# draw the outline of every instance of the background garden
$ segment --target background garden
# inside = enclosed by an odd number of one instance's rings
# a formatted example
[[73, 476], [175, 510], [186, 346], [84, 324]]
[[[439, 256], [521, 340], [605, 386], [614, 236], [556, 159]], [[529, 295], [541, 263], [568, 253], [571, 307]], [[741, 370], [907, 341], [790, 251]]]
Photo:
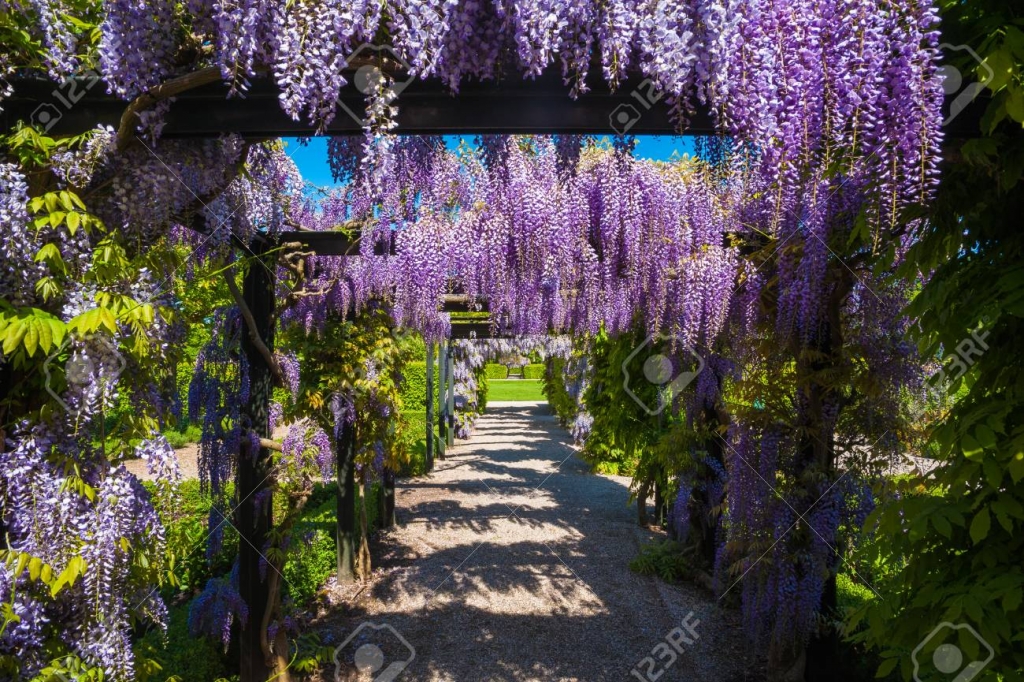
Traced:
[[[373, 576], [375, 535], [395, 525], [395, 486], [429, 474], [451, 438], [468, 439], [490, 400], [546, 400], [597, 475], [628, 476], [638, 523], [666, 536], [640, 551], [631, 568], [664, 581], [698, 585], [740, 615], [745, 636], [764, 661], [751, 679], [817, 679], [840, 668], [851, 678], [1019, 680], [1024, 669], [1024, 409], [1020, 353], [1024, 275], [1019, 224], [1024, 198], [1024, 20], [1015, 7], [994, 1], [580, 2], [163, 2], [19, 0], [0, 3], [0, 148], [0, 680], [257, 680], [331, 676], [336, 652], [306, 624], [327, 590]], [[449, 105], [481, 82], [514, 89], [519, 81], [558, 85], [584, 109], [618, 95], [606, 132], [557, 121], [523, 127], [553, 134], [446, 137], [422, 130], [401, 103], [442, 93]], [[305, 142], [262, 133], [253, 109], [268, 90], [283, 121], [303, 134], [325, 135], [334, 187], [306, 183], [292, 155]], [[701, 135], [690, 154], [654, 162], [635, 153], [637, 132], [653, 120]], [[198, 115], [196, 104], [234, 103], [236, 118]], [[461, 334], [476, 322], [487, 334]]]

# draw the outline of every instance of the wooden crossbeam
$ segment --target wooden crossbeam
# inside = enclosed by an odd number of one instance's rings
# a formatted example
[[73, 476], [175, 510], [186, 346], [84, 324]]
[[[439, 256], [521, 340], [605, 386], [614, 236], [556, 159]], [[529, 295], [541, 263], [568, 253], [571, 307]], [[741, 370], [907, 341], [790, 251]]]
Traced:
[[[360, 252], [359, 237], [352, 237], [341, 232], [329, 231], [289, 231], [279, 233], [276, 237], [277, 244], [299, 244], [301, 249], [319, 256], [358, 256]], [[395, 240], [391, 238], [389, 246], [381, 242], [374, 245], [374, 255], [395, 255]]]
[[451, 313], [485, 312], [489, 311], [489, 303], [485, 300], [471, 298], [465, 295], [455, 294], [450, 294], [442, 297], [442, 307], [443, 311]]
[[469, 322], [453, 321], [451, 325], [451, 339], [488, 339], [492, 338], [491, 327], [491, 322], [488, 320], [484, 321], [473, 321]]
[[[556, 68], [534, 79], [514, 77], [495, 82], [464, 82], [455, 97], [440, 80], [396, 78], [397, 134], [528, 134], [565, 133], [611, 135], [626, 127], [634, 134], [678, 134], [665, 99], [657, 96], [650, 82], [640, 77], [628, 78], [612, 93], [598, 69], [592, 69], [588, 84], [590, 91], [572, 100]], [[208, 83], [177, 94], [165, 118], [163, 137], [211, 137], [233, 132], [250, 137], [306, 136], [319, 132], [309, 122], [292, 120], [280, 107], [278, 86], [268, 77], [255, 77], [244, 97], [228, 97], [228, 86], [220, 82]], [[94, 78], [82, 78], [60, 84], [41, 78], [11, 80], [14, 92], [4, 103], [2, 118], [4, 130], [20, 120], [31, 120], [49, 127], [54, 135], [80, 134], [101, 124], [118, 128], [129, 104], [107, 93], [103, 83]], [[322, 132], [329, 134], [361, 134], [366, 98], [350, 80], [338, 99], [337, 115]], [[716, 132], [711, 114], [705, 108], [695, 113], [686, 132], [693, 134], [712, 134]], [[70, 100], [66, 93], [76, 93]]]
[[[613, 135], [617, 133], [670, 135], [682, 133], [694, 135], [717, 134], [713, 116], [705, 106], [699, 106], [686, 129], [680, 132], [663, 97], [654, 92], [649, 81], [637, 75], [625, 80], [612, 92], [597, 69], [591, 69], [588, 92], [572, 100], [556, 68], [534, 79], [513, 77], [494, 82], [465, 82], [456, 96], [438, 79], [418, 80], [400, 76], [396, 83], [398, 112], [396, 134], [572, 134]], [[340, 94], [336, 117], [321, 131], [306, 121], [294, 121], [279, 106], [279, 90], [271, 78], [255, 77], [245, 97], [228, 97], [228, 85], [196, 78], [202, 85], [177, 93], [164, 120], [163, 137], [214, 137], [233, 132], [251, 138], [319, 135], [361, 134], [366, 99], [351, 82]], [[131, 104], [107, 93], [103, 82], [94, 77], [75, 78], [59, 83], [39, 77], [9, 79], [13, 89], [0, 114], [0, 130], [7, 133], [20, 121], [31, 121], [55, 135], [80, 134], [102, 124], [119, 128], [123, 117], [132, 117], [139, 102]], [[979, 123], [989, 100], [984, 94], [971, 102], [943, 128], [946, 139], [979, 137], [981, 132]], [[944, 103], [942, 116], [947, 117], [957, 97], [951, 94]]]

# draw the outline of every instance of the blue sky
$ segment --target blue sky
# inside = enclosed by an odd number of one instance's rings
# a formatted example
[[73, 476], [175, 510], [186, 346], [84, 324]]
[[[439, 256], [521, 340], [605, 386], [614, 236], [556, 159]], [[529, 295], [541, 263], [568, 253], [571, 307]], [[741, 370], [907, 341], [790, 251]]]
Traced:
[[[330, 187], [336, 184], [333, 180], [327, 158], [327, 137], [312, 137], [306, 146], [300, 146], [296, 138], [285, 138], [288, 145], [287, 151], [295, 161], [304, 178], [308, 181], [320, 187]], [[660, 136], [638, 135], [635, 156], [654, 160], [668, 161], [674, 154], [693, 153], [693, 137], [673, 136]], [[451, 148], [458, 144], [458, 136], [448, 136], [445, 140]], [[471, 135], [466, 138], [471, 141]]]

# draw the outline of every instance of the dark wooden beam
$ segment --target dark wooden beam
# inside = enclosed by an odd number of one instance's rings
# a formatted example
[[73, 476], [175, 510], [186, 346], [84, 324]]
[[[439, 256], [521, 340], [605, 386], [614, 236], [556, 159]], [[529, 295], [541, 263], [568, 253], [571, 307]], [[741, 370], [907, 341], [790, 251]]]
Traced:
[[449, 313], [484, 312], [489, 311], [489, 304], [487, 300], [473, 299], [465, 295], [453, 294], [443, 296], [442, 301], [442, 310]]
[[[571, 134], [614, 135], [628, 122], [630, 134], [717, 134], [712, 114], [701, 106], [683, 132], [673, 123], [665, 99], [652, 94], [649, 82], [638, 76], [627, 79], [612, 93], [597, 68], [593, 68], [588, 83], [591, 91], [573, 100], [555, 68], [532, 80], [513, 76], [496, 81], [463, 83], [455, 96], [438, 80], [399, 79], [397, 134]], [[228, 97], [228, 87], [221, 82], [204, 85], [177, 95], [166, 116], [163, 137], [213, 137], [230, 132], [253, 138], [307, 136], [318, 132], [307, 121], [294, 121], [280, 108], [278, 87], [268, 77], [256, 77], [245, 97]], [[30, 121], [48, 128], [55, 135], [79, 134], [102, 124], [117, 128], [129, 103], [108, 94], [102, 81], [82, 77], [59, 84], [43, 78], [10, 79], [14, 92], [4, 103], [0, 126], [5, 133], [19, 121]], [[964, 109], [943, 128], [947, 139], [979, 137], [980, 120], [988, 101], [983, 95], [961, 108], [953, 94], [944, 103], [942, 116], [947, 117], [952, 106]], [[365, 98], [350, 82], [340, 95], [337, 117], [322, 131], [327, 134], [360, 134]]]
[[[340, 256], [359, 255], [360, 251], [359, 238], [351, 236], [341, 232], [329, 231], [290, 231], [279, 233], [276, 237], [277, 244], [298, 244], [302, 250], [313, 252], [319, 256]], [[389, 245], [381, 242], [374, 245], [374, 255], [395, 255], [395, 240], [391, 239]]]
[[[438, 80], [399, 79], [397, 134], [539, 134], [552, 133], [613, 135], [626, 124], [633, 134], [674, 134], [681, 132], [671, 119], [668, 105], [654, 94], [650, 83], [639, 76], [627, 79], [613, 93], [595, 68], [588, 82], [591, 91], [572, 100], [556, 68], [533, 80], [514, 76], [497, 81], [463, 83], [457, 96]], [[210, 137], [232, 132], [254, 137], [305, 136], [317, 132], [307, 121], [293, 121], [279, 106], [279, 90], [270, 78], [256, 77], [245, 96], [228, 98], [228, 87], [222, 83], [204, 85], [177, 95], [166, 116], [163, 137]], [[58, 84], [46, 79], [14, 79], [14, 94], [4, 101], [3, 126], [6, 130], [22, 119], [50, 126], [54, 135], [78, 134], [102, 124], [118, 127], [128, 103], [106, 93], [103, 82], [82, 78], [73, 84]], [[361, 134], [366, 98], [351, 82], [340, 95], [337, 117], [323, 130], [327, 134]], [[710, 112], [698, 110], [686, 132], [692, 134], [716, 133]], [[67, 91], [82, 95], [69, 108]]]
[[451, 325], [452, 331], [450, 339], [487, 339], [492, 338], [491, 327], [491, 323], [488, 319], [484, 321], [479, 321], [465, 322], [453, 321]]

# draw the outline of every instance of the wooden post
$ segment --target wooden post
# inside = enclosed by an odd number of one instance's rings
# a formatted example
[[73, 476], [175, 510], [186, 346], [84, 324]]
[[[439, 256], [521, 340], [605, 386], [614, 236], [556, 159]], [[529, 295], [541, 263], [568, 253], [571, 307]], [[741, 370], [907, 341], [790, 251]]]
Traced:
[[[273, 675], [262, 651], [260, 632], [264, 614], [268, 606], [267, 584], [260, 577], [260, 562], [272, 521], [270, 504], [255, 505], [261, 492], [268, 488], [269, 449], [253, 448], [251, 439], [242, 434], [237, 473], [237, 494], [240, 501], [236, 513], [237, 530], [241, 536], [239, 544], [239, 592], [248, 609], [249, 617], [240, 632], [240, 682], [264, 682]], [[266, 347], [273, 349], [273, 316], [275, 300], [273, 263], [262, 262], [268, 247], [266, 243], [255, 239], [251, 246], [256, 257], [249, 265], [243, 284], [243, 298], [255, 322], [256, 330]], [[242, 332], [241, 347], [249, 366], [250, 395], [244, 410], [244, 418], [259, 437], [269, 439], [269, 410], [273, 388], [273, 372], [249, 333]]]
[[381, 483], [382, 488], [381, 503], [381, 519], [380, 524], [381, 528], [389, 528], [395, 526], [395, 473], [389, 468], [384, 466]]
[[449, 448], [454, 445], [455, 424], [454, 393], [454, 358], [449, 345], [448, 354], [446, 358], [447, 367], [446, 376], [447, 380], [446, 403], [447, 428], [446, 431], [446, 444]]
[[663, 493], [661, 479], [662, 473], [658, 471], [654, 486], [655, 526], [661, 527], [665, 522], [665, 513]]
[[446, 397], [447, 385], [447, 345], [442, 341], [439, 345], [439, 355], [438, 359], [439, 367], [439, 397], [438, 404], [439, 408], [438, 421], [438, 434], [439, 438], [438, 459], [444, 459], [447, 442], [447, 401]]
[[426, 350], [426, 472], [432, 471], [434, 463], [434, 392], [434, 343], [428, 343]]
[[354, 582], [356, 578], [355, 569], [356, 507], [355, 464], [355, 433], [354, 424], [344, 421], [340, 430], [337, 445], [337, 523], [336, 535], [338, 582], [343, 584]]

